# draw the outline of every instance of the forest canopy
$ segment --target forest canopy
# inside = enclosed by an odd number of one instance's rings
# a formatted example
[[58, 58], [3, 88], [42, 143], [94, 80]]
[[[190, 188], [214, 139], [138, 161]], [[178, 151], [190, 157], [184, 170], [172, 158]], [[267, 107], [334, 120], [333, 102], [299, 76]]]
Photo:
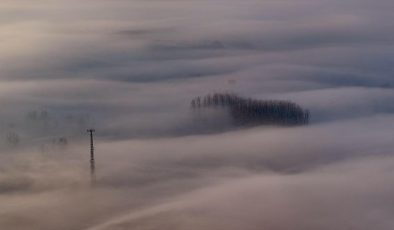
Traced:
[[231, 118], [235, 125], [261, 125], [265, 124], [270, 125], [304, 125], [309, 123], [310, 115], [309, 111], [294, 103], [289, 101], [277, 100], [259, 100], [241, 97], [235, 94], [223, 93], [215, 93], [200, 97], [196, 97], [191, 102], [191, 108], [194, 110], [200, 110], [208, 108], [223, 109], [227, 109]]

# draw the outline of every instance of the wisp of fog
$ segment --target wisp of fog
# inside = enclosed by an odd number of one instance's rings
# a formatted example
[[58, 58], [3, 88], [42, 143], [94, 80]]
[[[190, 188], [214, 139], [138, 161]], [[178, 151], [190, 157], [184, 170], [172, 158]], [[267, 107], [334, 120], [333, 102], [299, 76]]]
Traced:
[[[390, 230], [394, 229], [394, 95], [394, 45], [393, 14], [394, 4], [393, 0], [279, 0], [84, 0], [1, 0], [0, 13], [0, 230], [188, 230], [308, 230]], [[237, 95], [258, 101], [286, 101], [308, 111], [308, 121], [298, 125], [280, 125], [261, 122], [246, 126], [230, 126], [233, 121], [228, 110], [209, 109], [202, 111], [191, 108], [194, 97], [216, 93]], [[90, 140], [86, 129], [95, 128], [96, 183], [92, 186], [89, 168]]]

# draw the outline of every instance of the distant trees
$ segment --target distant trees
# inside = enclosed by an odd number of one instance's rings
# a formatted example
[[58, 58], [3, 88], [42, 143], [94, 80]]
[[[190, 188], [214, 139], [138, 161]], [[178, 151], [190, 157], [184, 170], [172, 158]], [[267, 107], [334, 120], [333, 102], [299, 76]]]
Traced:
[[47, 109], [37, 109], [21, 111], [6, 120], [5, 119], [0, 122], [0, 148], [15, 148], [29, 145], [30, 144], [39, 145], [42, 150], [55, 151], [65, 149], [75, 140], [85, 134], [84, 130], [92, 126], [92, 121], [89, 114], [76, 111], [67, 111], [52, 109]]
[[62, 130], [63, 134], [69, 136], [76, 136], [81, 135], [81, 130], [85, 130], [87, 127], [91, 126], [91, 120], [89, 115], [81, 113], [57, 111], [55, 110], [37, 109], [39, 110], [30, 110], [25, 114], [25, 118], [23, 122], [19, 124], [19, 127], [22, 128], [27, 137], [27, 138], [34, 137], [46, 137], [56, 135], [58, 135], [58, 130]]
[[191, 106], [193, 109], [214, 108], [227, 108], [236, 125], [253, 125], [266, 124], [289, 125], [303, 125], [309, 123], [310, 115], [309, 111], [302, 108], [298, 105], [290, 101], [270, 100], [259, 100], [248, 98], [243, 98], [234, 94], [222, 93], [215, 93], [215, 94], [202, 97], [196, 97], [191, 102]]
[[63, 151], [67, 150], [67, 149], [69, 142], [67, 138], [68, 137], [54, 137], [56, 138], [49, 139], [45, 142], [41, 143], [40, 148], [41, 152], [44, 153], [48, 153]]
[[37, 111], [33, 110], [35, 111], [29, 111], [26, 116], [27, 119], [31, 121], [37, 121], [48, 122], [49, 118], [49, 113], [45, 110]]
[[25, 120], [25, 124], [23, 124], [25, 127], [27, 132], [35, 133], [33, 134], [35, 135], [39, 134], [43, 135], [47, 132], [50, 127], [51, 118], [47, 110], [33, 110], [33, 111], [29, 111], [26, 115]]
[[13, 132], [9, 132], [8, 134], [7, 132], [5, 139], [6, 139], [6, 143], [8, 146], [15, 147], [19, 145], [20, 141], [20, 137], [17, 133]]

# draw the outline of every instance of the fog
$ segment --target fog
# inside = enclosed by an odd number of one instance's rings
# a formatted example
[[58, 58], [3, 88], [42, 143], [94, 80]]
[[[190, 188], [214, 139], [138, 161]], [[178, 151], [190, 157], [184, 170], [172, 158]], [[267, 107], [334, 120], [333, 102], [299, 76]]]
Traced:
[[[394, 122], [394, 75], [394, 33], [392, 27], [394, 3], [388, 0], [285, 0], [277, 1], [255, 0], [89, 0], [85, 1], [65, 0], [2, 0], [0, 6], [0, 189], [0, 229], [15, 230], [88, 230], [139, 229], [270, 230], [297, 229], [346, 230], [394, 229], [394, 194], [394, 159], [392, 155]], [[205, 114], [203, 125], [190, 107], [190, 101], [197, 96], [225, 92], [234, 93], [246, 98], [293, 101], [311, 112], [309, 125], [292, 127], [262, 126], [225, 129], [228, 117], [222, 112]], [[89, 168], [89, 143], [88, 128], [95, 128], [96, 184], [91, 185]]]

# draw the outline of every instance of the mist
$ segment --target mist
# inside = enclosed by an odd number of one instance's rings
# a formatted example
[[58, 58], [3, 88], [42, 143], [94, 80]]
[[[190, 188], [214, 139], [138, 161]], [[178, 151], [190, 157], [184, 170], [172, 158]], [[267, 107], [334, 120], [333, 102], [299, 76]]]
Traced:
[[[216, 230], [293, 229], [346, 230], [393, 229], [394, 159], [392, 155], [394, 122], [394, 67], [394, 34], [392, 27], [394, 2], [386, 0], [317, 0], [313, 1], [297, 0], [268, 1], [264, 0], [113, 0], [107, 1], [39, 0], [32, 3], [25, 0], [2, 0], [0, 7], [0, 106], [0, 229], [58, 230], [161, 229]], [[310, 123], [300, 126], [259, 125], [231, 128], [227, 111], [209, 110], [200, 115], [189, 105], [195, 97], [214, 93], [232, 93], [255, 100], [281, 100], [295, 103], [310, 112]], [[89, 169], [89, 137], [85, 130], [95, 127], [96, 184], [92, 187]]]

